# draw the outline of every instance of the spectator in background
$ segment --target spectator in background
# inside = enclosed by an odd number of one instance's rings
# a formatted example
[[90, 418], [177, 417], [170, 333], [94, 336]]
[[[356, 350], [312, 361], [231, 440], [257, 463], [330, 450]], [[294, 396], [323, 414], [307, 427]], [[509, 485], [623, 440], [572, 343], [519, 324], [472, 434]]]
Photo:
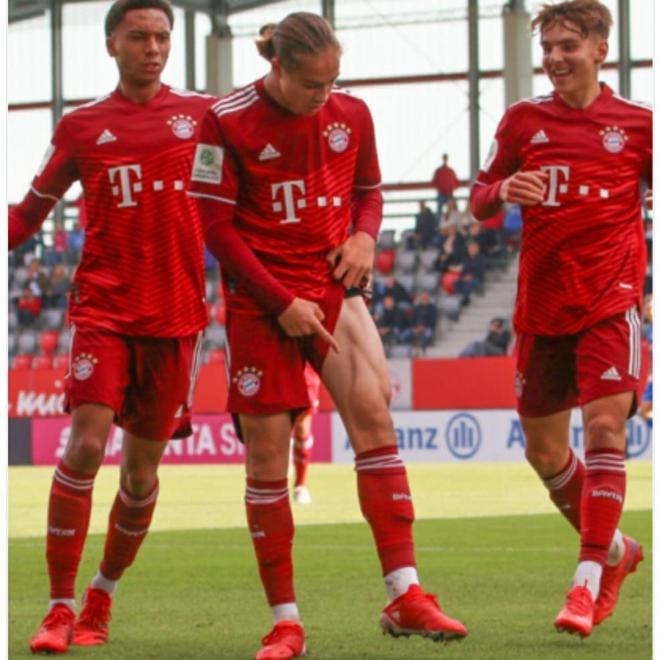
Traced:
[[507, 354], [508, 347], [511, 339], [511, 333], [506, 327], [504, 319], [500, 318], [493, 318], [490, 322], [487, 335], [484, 340], [474, 341], [467, 345], [460, 354], [460, 357], [502, 356]]
[[462, 305], [468, 305], [471, 301], [470, 297], [473, 292], [482, 288], [485, 280], [485, 260], [477, 241], [472, 240], [467, 243], [467, 255], [463, 262], [460, 275], [454, 285], [455, 292], [462, 296]]
[[73, 230], [68, 234], [68, 248], [67, 252], [69, 260], [76, 263], [79, 259], [83, 248], [85, 237], [83, 226], [79, 220], [75, 225]]
[[412, 309], [412, 302], [411, 295], [401, 283], [396, 280], [394, 276], [388, 276], [385, 280], [385, 286], [383, 294], [383, 298], [389, 296], [393, 298], [397, 306], [403, 305], [404, 308]]
[[453, 267], [460, 267], [465, 257], [465, 240], [462, 234], [456, 225], [452, 224], [441, 227], [439, 234], [440, 251], [434, 265], [434, 269], [439, 272], [444, 273]]
[[445, 204], [448, 200], [453, 199], [454, 190], [458, 187], [458, 179], [454, 170], [448, 164], [448, 156], [446, 153], [442, 155], [442, 165], [435, 170], [432, 179], [432, 186], [436, 189], [437, 197], [437, 214], [438, 218], [442, 218], [443, 209]]
[[68, 235], [61, 222], [56, 225], [53, 235], [53, 246], [54, 260], [56, 264], [62, 263], [65, 259], [68, 247]]
[[383, 301], [383, 308], [382, 313], [375, 318], [377, 328], [385, 349], [386, 355], [390, 357], [392, 346], [401, 341], [405, 340], [406, 334], [409, 324], [405, 311], [396, 302], [392, 295], [386, 295]]
[[50, 307], [65, 310], [68, 302], [67, 297], [71, 287], [71, 283], [64, 264], [58, 264], [53, 269], [50, 282], [50, 289], [52, 298]]
[[27, 283], [17, 304], [19, 325], [27, 327], [33, 327], [36, 323], [41, 314], [42, 304], [40, 297], [36, 296], [31, 286]]
[[414, 309], [413, 324], [409, 333], [412, 339], [413, 346], [421, 348], [423, 355], [427, 348], [433, 343], [437, 321], [437, 309], [428, 292], [424, 291], [419, 294], [417, 303]]
[[419, 205], [419, 212], [415, 217], [415, 224], [414, 233], [416, 246], [425, 249], [431, 245], [439, 224], [438, 218], [431, 210], [423, 200]]
[[440, 227], [450, 226], [452, 225], [456, 227], [460, 230], [462, 230], [464, 223], [464, 216], [459, 210], [455, 199], [452, 198], [448, 200], [446, 213], [441, 216]]

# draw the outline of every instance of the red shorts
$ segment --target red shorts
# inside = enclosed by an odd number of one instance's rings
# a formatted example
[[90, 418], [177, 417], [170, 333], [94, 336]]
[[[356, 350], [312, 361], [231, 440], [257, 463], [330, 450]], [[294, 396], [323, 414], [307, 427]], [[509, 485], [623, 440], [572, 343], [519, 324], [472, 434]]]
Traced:
[[553, 336], [541, 336], [522, 333], [518, 334], [516, 350], [517, 358], [516, 386], [517, 408], [520, 415], [527, 417], [542, 417], [588, 403], [596, 399], [638, 389], [641, 361], [641, 325], [637, 309], [633, 308], [604, 320], [593, 326], [573, 335]]
[[105, 331], [74, 328], [72, 334], [69, 369], [65, 382], [65, 409], [69, 412], [84, 403], [102, 404], [111, 408], [115, 414], [115, 423], [129, 433], [144, 439], [161, 440], [186, 437], [192, 433], [191, 420], [192, 397], [198, 373], [202, 333], [176, 338], [154, 338], [127, 336]]
[[[227, 351], [229, 375], [229, 389], [227, 409], [232, 413], [257, 415], [292, 411], [294, 415], [311, 406], [304, 375], [306, 361], [320, 374], [329, 348], [328, 344], [316, 335], [294, 338], [287, 336], [273, 316], [255, 316], [229, 312], [227, 322]], [[318, 303], [325, 315], [324, 325], [331, 334], [334, 330], [344, 298], [344, 287], [339, 283], [331, 286], [322, 300]]]

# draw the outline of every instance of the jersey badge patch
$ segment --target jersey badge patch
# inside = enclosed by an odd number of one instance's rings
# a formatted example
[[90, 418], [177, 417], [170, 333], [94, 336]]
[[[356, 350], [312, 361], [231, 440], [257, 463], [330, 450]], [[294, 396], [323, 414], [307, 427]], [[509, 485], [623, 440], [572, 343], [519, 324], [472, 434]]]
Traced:
[[204, 183], [220, 184], [222, 179], [222, 167], [224, 155], [224, 151], [220, 146], [200, 143], [196, 147], [191, 180]]
[[611, 153], [619, 153], [624, 149], [625, 143], [628, 139], [624, 129], [617, 126], [607, 126], [606, 128], [598, 132], [602, 137], [602, 143], [604, 148]]
[[237, 386], [239, 393], [246, 397], [251, 397], [257, 394], [261, 386], [261, 377], [264, 372], [254, 367], [244, 367], [238, 371], [232, 380]]
[[175, 136], [180, 139], [185, 140], [192, 138], [194, 134], [197, 123], [191, 116], [179, 114], [171, 117], [167, 122]]
[[73, 358], [71, 370], [74, 379], [80, 381], [84, 381], [88, 379], [92, 376], [94, 369], [94, 365], [98, 363], [98, 359], [91, 354], [87, 353], [82, 353]]
[[342, 153], [349, 147], [351, 130], [345, 123], [335, 122], [328, 125], [324, 131], [323, 134], [328, 140], [329, 147], [336, 153]]

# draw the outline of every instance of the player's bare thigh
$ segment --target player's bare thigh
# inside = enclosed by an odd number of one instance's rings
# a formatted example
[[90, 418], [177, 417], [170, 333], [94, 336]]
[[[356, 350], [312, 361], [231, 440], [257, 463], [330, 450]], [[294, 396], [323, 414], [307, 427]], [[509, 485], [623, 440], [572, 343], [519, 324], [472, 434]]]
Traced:
[[391, 389], [384, 350], [376, 328], [362, 297], [352, 297], [344, 300], [334, 332], [334, 336], [340, 347], [340, 352], [329, 351], [323, 366], [322, 380], [328, 389], [341, 416], [355, 451], [359, 453], [380, 447], [395, 444], [396, 440], [393, 424], [389, 411]]

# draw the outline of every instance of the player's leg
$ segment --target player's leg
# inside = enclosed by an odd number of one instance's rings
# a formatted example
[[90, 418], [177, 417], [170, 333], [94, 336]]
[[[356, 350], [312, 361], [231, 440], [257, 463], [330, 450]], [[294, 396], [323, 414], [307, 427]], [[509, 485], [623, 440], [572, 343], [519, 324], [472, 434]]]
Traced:
[[107, 437], [114, 417], [119, 408], [126, 375], [122, 367], [126, 350], [120, 338], [109, 333], [87, 332], [76, 330], [72, 337], [70, 375], [66, 383], [66, 409], [71, 410], [72, 420], [69, 440], [54, 475], [49, 497], [46, 548], [46, 555], [50, 584], [49, 612], [29, 644], [33, 652], [65, 652], [71, 640], [75, 617], [75, 582], [90, 519], [94, 480], [103, 459]]
[[637, 563], [642, 559], [642, 547], [634, 540], [623, 536], [617, 528], [623, 507], [626, 480], [624, 460], [626, 441], [626, 420], [634, 409], [634, 394], [639, 378], [639, 326], [634, 309], [598, 324], [583, 333], [576, 349], [578, 379], [583, 416], [585, 448], [585, 468], [580, 511], [580, 557], [570, 594], [578, 591], [591, 620], [590, 625], [572, 625], [570, 602], [558, 617], [558, 627], [584, 635], [590, 634], [592, 624], [597, 625], [613, 612], [624, 577], [636, 570]]
[[311, 457], [314, 439], [312, 433], [312, 409], [307, 409], [295, 418], [292, 435], [293, 439], [294, 488], [293, 495], [294, 501], [300, 504], [307, 504], [311, 503], [311, 496], [306, 484], [307, 473]]
[[261, 660], [299, 657], [305, 651], [304, 632], [296, 600], [293, 579], [292, 551], [294, 526], [287, 481], [292, 419], [292, 414], [308, 407], [309, 401], [303, 376], [304, 364], [298, 342], [285, 336], [274, 319], [231, 313], [228, 318], [228, 348], [229, 386], [228, 409], [239, 418], [240, 434], [246, 446], [246, 485], [245, 502], [248, 525], [254, 547], [261, 580], [271, 610], [274, 626], [262, 640], [262, 647], [255, 656]]
[[323, 365], [322, 378], [331, 394], [344, 423], [355, 452], [355, 465], [361, 510], [372, 529], [390, 602], [380, 621], [384, 630], [394, 635], [419, 634], [437, 639], [463, 638], [468, 632], [461, 623], [443, 614], [433, 597], [421, 590], [417, 573], [412, 530], [414, 511], [405, 466], [399, 455], [393, 423], [389, 412], [390, 386], [385, 357], [378, 333], [362, 297], [344, 299], [333, 333], [341, 348], [340, 353], [328, 352]]
[[112, 601], [118, 581], [128, 567], [132, 565], [147, 534], [155, 510], [158, 493], [158, 467], [169, 437], [187, 437], [191, 432], [190, 408], [197, 370], [201, 335], [167, 339], [127, 339], [131, 347], [132, 363], [131, 367], [132, 381], [126, 391], [119, 423], [124, 429], [119, 488], [110, 512], [103, 556], [98, 570], [85, 594], [83, 608], [74, 628], [73, 643], [86, 646], [102, 644], [107, 641]]

